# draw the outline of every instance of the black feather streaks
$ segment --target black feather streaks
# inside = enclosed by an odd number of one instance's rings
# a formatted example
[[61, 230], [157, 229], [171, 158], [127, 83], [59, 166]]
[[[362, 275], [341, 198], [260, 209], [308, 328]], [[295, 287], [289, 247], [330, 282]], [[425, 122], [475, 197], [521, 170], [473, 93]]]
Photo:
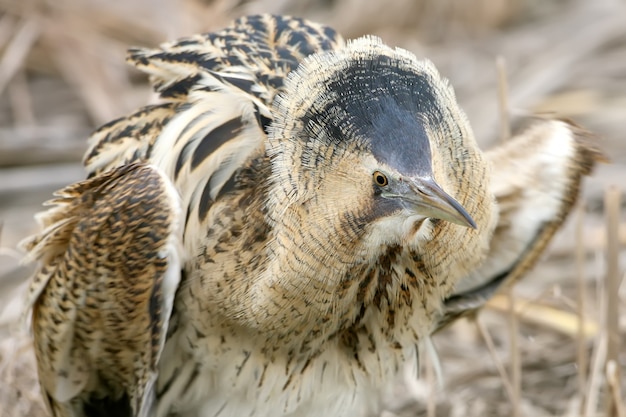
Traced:
[[244, 126], [242, 119], [239, 116], [226, 122], [209, 132], [200, 142], [194, 151], [191, 162], [191, 170], [195, 169], [222, 145], [235, 137], [241, 132]]
[[[165, 102], [156, 106], [147, 106], [130, 115], [106, 124], [91, 136], [91, 145], [84, 159], [91, 177], [120, 165], [149, 159], [152, 147], [170, 118], [181, 112], [188, 101], [189, 94], [196, 90], [211, 90], [218, 87], [220, 83], [243, 92], [270, 108], [274, 98], [284, 87], [284, 80], [289, 73], [295, 70], [304, 58], [314, 53], [335, 49], [343, 43], [343, 39], [332, 29], [326, 26], [291, 17], [267, 15], [257, 15], [239, 18], [223, 30], [192, 36], [169, 43], [155, 49], [133, 48], [128, 50], [127, 61], [150, 75], [154, 88]], [[258, 115], [259, 123], [266, 129], [270, 122], [268, 114]], [[203, 81], [208, 78], [216, 82], [208, 84]], [[172, 67], [181, 70], [171, 72]]]
[[211, 196], [211, 181], [207, 180], [199, 201], [198, 208], [198, 217], [201, 222], [205, 219], [207, 215], [209, 210], [213, 203], [213, 200]]

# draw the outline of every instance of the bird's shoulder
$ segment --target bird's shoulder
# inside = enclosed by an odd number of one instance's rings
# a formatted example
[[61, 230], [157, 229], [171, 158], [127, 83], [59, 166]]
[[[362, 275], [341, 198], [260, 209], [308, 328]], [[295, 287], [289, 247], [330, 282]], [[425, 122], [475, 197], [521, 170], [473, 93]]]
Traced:
[[195, 35], [164, 44], [158, 49], [136, 48], [129, 50], [128, 61], [139, 69], [151, 75], [155, 90], [167, 97], [183, 99], [202, 75], [208, 73], [219, 77], [224, 83], [232, 85], [263, 100], [266, 105], [270, 105], [276, 93], [282, 89], [285, 77], [299, 66], [304, 58], [316, 52], [334, 50], [343, 45], [343, 40], [336, 31], [327, 26], [295, 17], [264, 14], [241, 17], [222, 30]]
[[225, 186], [243, 166], [253, 161], [263, 160], [266, 132], [274, 117], [273, 102], [275, 96], [282, 92], [285, 79], [308, 55], [340, 48], [344, 41], [332, 28], [298, 18], [271, 15], [254, 15], [240, 18], [222, 30], [188, 37], [164, 44], [155, 49], [137, 48], [129, 50], [128, 61], [149, 76], [159, 97], [159, 103], [143, 107], [135, 112], [106, 124], [92, 134], [84, 162], [90, 177], [122, 165], [145, 160], [159, 167], [171, 178], [182, 197], [184, 206], [199, 208], [202, 219]]

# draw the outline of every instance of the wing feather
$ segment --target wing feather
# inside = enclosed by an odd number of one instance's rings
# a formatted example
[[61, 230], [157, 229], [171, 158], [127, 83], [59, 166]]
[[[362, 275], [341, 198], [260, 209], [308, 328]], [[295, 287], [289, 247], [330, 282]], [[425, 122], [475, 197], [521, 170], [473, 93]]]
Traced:
[[485, 153], [492, 167], [491, 184], [499, 207], [499, 217], [486, 260], [477, 270], [459, 282], [453, 294], [446, 302], [442, 327], [458, 316], [470, 313], [482, 307], [496, 291], [515, 282], [534, 265], [555, 233], [561, 226], [577, 200], [583, 176], [590, 174], [595, 163], [605, 159], [592, 142], [588, 133], [569, 122], [556, 120], [545, 120], [537, 123], [523, 133], [504, 144]]
[[152, 149], [163, 127], [168, 124], [182, 104], [178, 102], [168, 102], [159, 104], [146, 106], [127, 116], [112, 121], [104, 125], [95, 131], [89, 139], [89, 146], [83, 161], [90, 177], [97, 175], [109, 169], [139, 161], [149, 160], [152, 153]]
[[33, 310], [32, 323], [41, 386], [55, 416], [82, 416], [86, 405], [95, 408], [100, 401], [112, 402], [129, 401], [128, 408], [140, 416], [150, 407], [157, 362], [164, 343], [175, 292], [180, 278], [181, 262], [181, 211], [179, 197], [170, 182], [157, 168], [144, 164], [130, 164], [63, 189], [52, 203], [54, 207], [39, 218], [45, 230], [24, 243], [30, 258], [41, 262], [29, 292]]
[[[260, 98], [268, 107], [276, 94], [281, 89], [286, 76], [295, 69], [304, 58], [316, 52], [336, 49], [344, 44], [343, 39], [330, 27], [298, 18], [265, 14], [242, 17], [220, 31], [196, 35], [161, 45], [158, 49], [135, 48], [129, 51], [128, 61], [141, 70], [151, 75], [155, 90], [159, 92], [167, 91], [174, 85], [181, 86], [181, 80], [192, 78], [198, 74], [210, 73], [224, 83], [238, 88], [247, 93]], [[189, 86], [188, 93], [194, 86]], [[187, 97], [183, 92], [180, 97]]]

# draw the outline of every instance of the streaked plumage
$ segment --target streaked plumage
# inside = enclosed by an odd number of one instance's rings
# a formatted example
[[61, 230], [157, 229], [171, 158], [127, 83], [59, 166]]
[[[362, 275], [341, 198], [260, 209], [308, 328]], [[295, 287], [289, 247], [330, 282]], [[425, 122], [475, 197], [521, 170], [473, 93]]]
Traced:
[[105, 125], [93, 134], [85, 160], [89, 179], [60, 191], [51, 209], [39, 216], [45, 230], [25, 243], [31, 258], [42, 261], [30, 291], [36, 352], [42, 389], [54, 416], [113, 415], [142, 416], [344, 416], [377, 409], [376, 391], [407, 362], [417, 362], [417, 345], [456, 316], [479, 307], [503, 281], [516, 279], [532, 264], [575, 201], [581, 176], [589, 172], [597, 155], [574, 126], [560, 121], [542, 121], [534, 130], [491, 152], [481, 152], [448, 84], [430, 63], [368, 36], [346, 44], [332, 29], [299, 19], [264, 15], [242, 18], [223, 31], [190, 37], [154, 50], [131, 49], [128, 61], [149, 74], [163, 101]]

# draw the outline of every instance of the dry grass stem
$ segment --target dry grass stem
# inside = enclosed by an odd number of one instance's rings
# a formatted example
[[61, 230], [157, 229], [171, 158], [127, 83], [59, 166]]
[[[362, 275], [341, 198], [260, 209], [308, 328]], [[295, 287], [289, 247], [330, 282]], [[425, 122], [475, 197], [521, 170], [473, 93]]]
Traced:
[[511, 405], [515, 403], [515, 393], [508, 373], [498, 354], [491, 336], [489, 332], [481, 321], [480, 317], [476, 317], [475, 324], [487, 348], [498, 371]]
[[500, 118], [500, 129], [501, 127], [500, 138], [502, 142], [507, 141], [511, 136], [509, 101], [509, 92], [506, 68], [506, 62], [503, 56], [498, 56], [496, 60], [496, 65], [498, 80], [498, 99]]
[[[533, 301], [518, 297], [517, 301], [514, 306], [514, 310], [521, 320], [558, 332], [574, 339], [578, 335], [579, 317], [579, 312], [572, 313]], [[504, 313], [510, 311], [511, 307], [511, 303], [508, 294], [498, 294], [489, 301], [487, 305], [490, 309]], [[599, 332], [599, 325], [593, 320], [583, 317], [582, 328], [582, 335], [587, 341], [597, 336]]]
[[620, 370], [618, 364], [614, 361], [608, 361], [606, 368], [606, 376], [609, 388], [609, 394], [612, 400], [611, 405], [612, 407], [609, 412], [609, 416], [614, 417], [626, 417], [626, 413], [623, 401], [621, 395]]
[[0, 17], [0, 49], [4, 48], [6, 43], [13, 37], [15, 30], [16, 18], [10, 14], [5, 14]]
[[[619, 323], [620, 314], [619, 301], [620, 274], [619, 271], [619, 242], [618, 237], [621, 194], [620, 190], [616, 187], [612, 186], [606, 191], [605, 198], [606, 223], [607, 231], [607, 243], [606, 260], [607, 264], [606, 281], [606, 312], [605, 316], [606, 322], [607, 344], [606, 367], [608, 372], [610, 362], [613, 363], [614, 373], [619, 380], [620, 369], [614, 365], [619, 363], [620, 344]], [[619, 405], [615, 400], [615, 395], [607, 395], [607, 408], [609, 417], [617, 417]]]
[[521, 359], [519, 343], [519, 328], [516, 311], [516, 299], [514, 293], [514, 287], [508, 288], [509, 306], [508, 316], [510, 349], [510, 369], [512, 392], [513, 417], [519, 417], [521, 412], [520, 406], [521, 402]]
[[24, 21], [16, 32], [9, 44], [6, 48], [3, 55], [0, 59], [0, 94], [2, 94], [10, 81], [23, 65], [27, 56], [38, 37], [40, 32], [40, 27], [36, 18], [31, 18]]
[[585, 279], [585, 253], [584, 228], [585, 205], [581, 203], [577, 206], [576, 227], [576, 251], [575, 255], [577, 270], [577, 311], [578, 315], [577, 338], [578, 393], [580, 398], [580, 414], [584, 413], [586, 399], [585, 395], [586, 391], [587, 355], [587, 337], [585, 337], [586, 286]]
[[[508, 290], [510, 305], [508, 314], [510, 343], [510, 369], [512, 393], [512, 401], [513, 417], [518, 417], [521, 412], [520, 406], [521, 398], [521, 361], [518, 340], [518, 326], [517, 315], [515, 309], [515, 297], [512, 286]], [[509, 97], [505, 59], [499, 55], [496, 60], [497, 73], [498, 77], [498, 97], [501, 131], [501, 141], [505, 141], [509, 139], [511, 135], [511, 131], [509, 111]]]
[[8, 85], [7, 90], [11, 104], [14, 121], [15, 126], [31, 126], [36, 124], [31, 94], [30, 93], [27, 77], [24, 70], [22, 70], [17, 72], [13, 78], [13, 81]]
[[600, 399], [600, 395], [602, 384], [603, 373], [602, 371], [606, 356], [607, 342], [607, 338], [605, 333], [602, 333], [599, 337], [594, 340], [594, 348], [590, 363], [590, 374], [588, 378], [587, 392], [585, 396], [586, 400], [584, 417], [592, 417], [596, 416]]

